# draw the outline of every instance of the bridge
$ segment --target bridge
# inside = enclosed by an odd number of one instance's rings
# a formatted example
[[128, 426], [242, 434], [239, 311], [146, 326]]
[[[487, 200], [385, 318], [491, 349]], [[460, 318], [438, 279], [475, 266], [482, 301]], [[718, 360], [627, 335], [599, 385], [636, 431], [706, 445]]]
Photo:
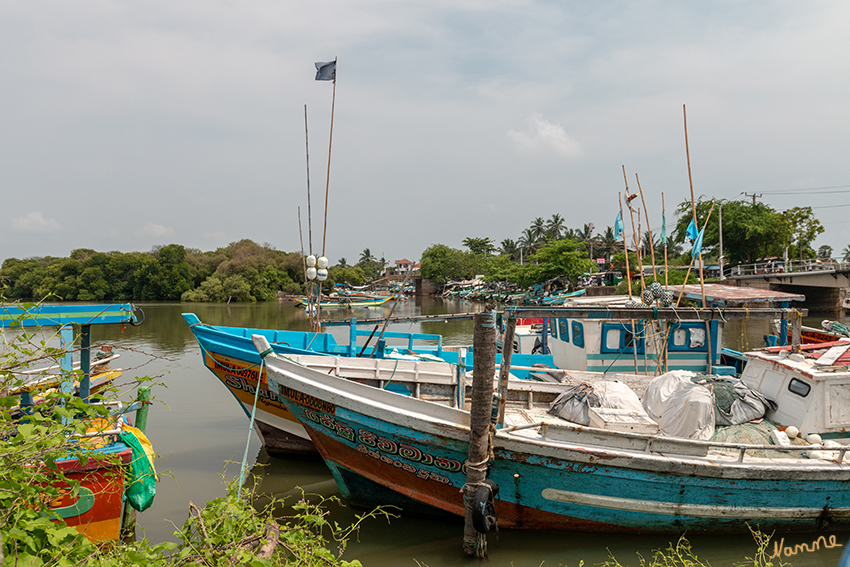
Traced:
[[753, 264], [736, 266], [730, 270], [727, 280], [740, 287], [749, 287], [801, 294], [807, 296], [803, 306], [812, 311], [833, 311], [842, 309], [850, 291], [850, 262], [806, 260], [785, 262], [780, 259]]

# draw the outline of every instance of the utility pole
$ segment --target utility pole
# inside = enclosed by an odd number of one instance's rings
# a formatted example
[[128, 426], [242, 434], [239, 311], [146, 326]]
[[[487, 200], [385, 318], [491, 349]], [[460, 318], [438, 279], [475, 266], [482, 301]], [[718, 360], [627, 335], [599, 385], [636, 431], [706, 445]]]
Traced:
[[744, 192], [743, 194], [748, 197], [752, 197], [752, 201], [755, 206], [756, 203], [756, 198], [761, 198], [763, 194], [753, 193], [748, 193]]

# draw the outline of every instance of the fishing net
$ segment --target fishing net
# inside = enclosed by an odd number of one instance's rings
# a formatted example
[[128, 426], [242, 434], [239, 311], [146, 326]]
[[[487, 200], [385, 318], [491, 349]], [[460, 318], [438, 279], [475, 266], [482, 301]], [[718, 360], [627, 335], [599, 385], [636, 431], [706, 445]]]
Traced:
[[[718, 426], [711, 440], [716, 442], [740, 444], [769, 445], [775, 444], [772, 439], [771, 432], [780, 429], [776, 423], [767, 418], [758, 423], [747, 423], [725, 426]], [[781, 458], [798, 459], [807, 457], [803, 452], [793, 451], [747, 450], [747, 456], [770, 458]], [[798, 437], [789, 440], [793, 445], [804, 446], [809, 445]]]

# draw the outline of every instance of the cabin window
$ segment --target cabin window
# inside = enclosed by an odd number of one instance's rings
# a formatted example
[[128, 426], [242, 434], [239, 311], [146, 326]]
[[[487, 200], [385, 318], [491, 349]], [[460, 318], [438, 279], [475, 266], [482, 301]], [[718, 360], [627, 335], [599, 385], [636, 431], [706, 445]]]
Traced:
[[802, 397], [806, 397], [809, 393], [811, 389], [810, 385], [796, 378], [792, 378], [788, 386], [788, 390]]
[[642, 336], [643, 326], [638, 326], [636, 335], [632, 326], [628, 324], [610, 324], [604, 323], [602, 326], [602, 341], [601, 352], [604, 354], [633, 354], [637, 349], [637, 353], [642, 354], [645, 352], [645, 340]]
[[567, 323], [567, 319], [558, 319], [558, 325], [557, 325], [560, 338], [563, 342], [569, 342], [569, 337]]
[[573, 321], [571, 327], [573, 340], [573, 344], [577, 347], [584, 348], [583, 324], [577, 321]]
[[688, 351], [707, 352], [706, 328], [704, 323], [678, 323], [669, 330], [668, 351]]

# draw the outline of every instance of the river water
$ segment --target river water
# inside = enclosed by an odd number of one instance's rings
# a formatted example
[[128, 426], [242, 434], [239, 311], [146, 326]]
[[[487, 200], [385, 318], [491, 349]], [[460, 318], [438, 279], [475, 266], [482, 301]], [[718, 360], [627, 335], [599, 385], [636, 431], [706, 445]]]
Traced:
[[[160, 303], [139, 305], [147, 316], [142, 326], [120, 328], [103, 325], [93, 328], [93, 343], [112, 343], [121, 354], [118, 365], [125, 370], [124, 376], [150, 376], [162, 385], [152, 388], [156, 401], [150, 410], [147, 433], [159, 455], [155, 468], [162, 476], [153, 506], [137, 518], [146, 538], [154, 542], [174, 540], [173, 531], [186, 520], [190, 501], [199, 506], [225, 493], [225, 480], [237, 477], [247, 441], [249, 463], [261, 463], [252, 469], [259, 478], [259, 492], [280, 497], [291, 495], [300, 498], [301, 490], [324, 496], [339, 495], [332, 478], [320, 459], [268, 457], [255, 435], [248, 436], [248, 420], [226, 388], [203, 366], [199, 348], [181, 313], [193, 312], [205, 323], [215, 325], [308, 330], [309, 323], [301, 310], [289, 304], [210, 304]], [[664, 548], [678, 536], [661, 536], [534, 532], [501, 530], [497, 542], [490, 536], [488, 566], [520, 566], [598, 564], [613, 555], [624, 565], [639, 565], [638, 553], [648, 558], [655, 549]], [[402, 516], [392, 519], [365, 522], [358, 540], [350, 542], [343, 559], [360, 559], [366, 566], [426, 565], [433, 567], [468, 564], [461, 551], [463, 521]], [[687, 534], [697, 557], [716, 566], [732, 564], [754, 554], [757, 549], [750, 535], [714, 536]], [[776, 534], [775, 539], [789, 549], [804, 543], [795, 556], [783, 555], [783, 559], [796, 566], [835, 566], [840, 557], [849, 534], [835, 533], [835, 541], [843, 547], [825, 548], [823, 539], [816, 550], [812, 544], [820, 534]], [[445, 344], [472, 344], [472, 320], [393, 325], [392, 330], [443, 334]], [[394, 315], [467, 312], [480, 311], [484, 305], [418, 297], [399, 304]], [[740, 350], [762, 346], [767, 324], [751, 321], [746, 324], [726, 327], [724, 344]], [[383, 307], [340, 313], [335, 317], [384, 317], [389, 308]], [[355, 512], [345, 507], [334, 507], [331, 516], [340, 523], [352, 520]], [[347, 331], [337, 327], [338, 340], [347, 341]], [[813, 318], [805, 324], [817, 325], [821, 318]]]

